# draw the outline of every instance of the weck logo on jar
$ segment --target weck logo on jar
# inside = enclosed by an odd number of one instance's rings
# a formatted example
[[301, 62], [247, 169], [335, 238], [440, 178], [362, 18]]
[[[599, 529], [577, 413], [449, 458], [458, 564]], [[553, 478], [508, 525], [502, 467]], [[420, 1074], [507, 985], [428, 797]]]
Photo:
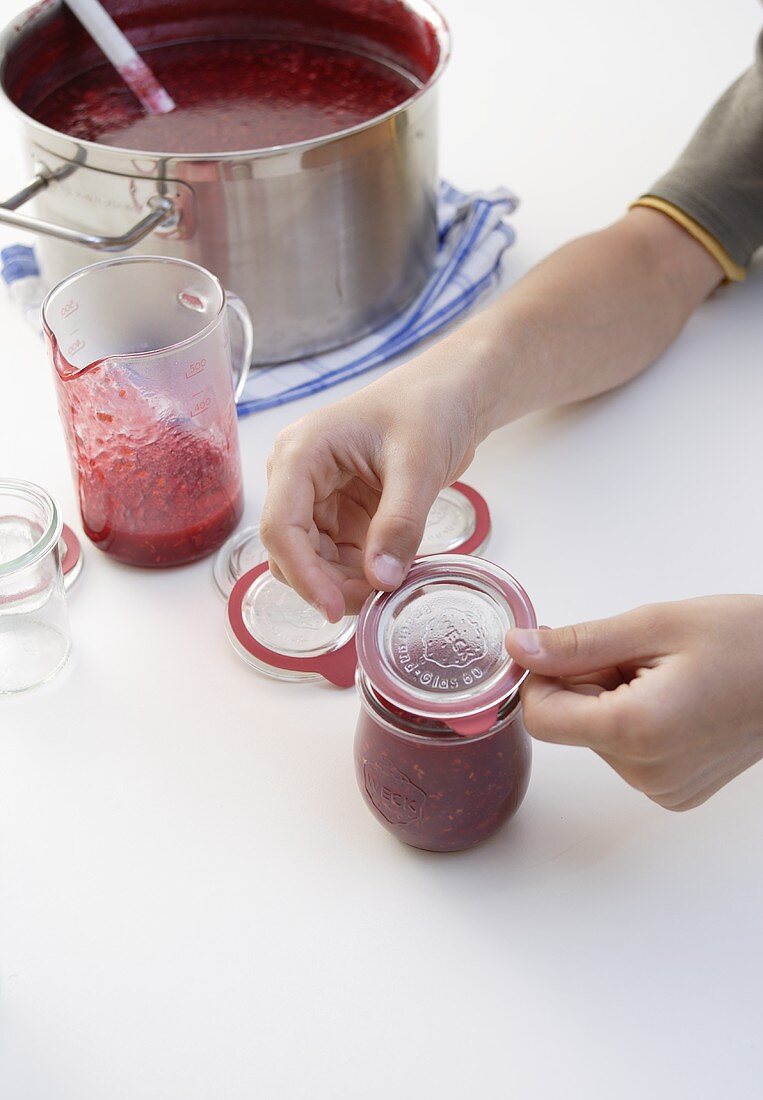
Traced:
[[379, 812], [391, 825], [407, 825], [421, 819], [426, 796], [425, 792], [415, 785], [407, 776], [392, 765], [365, 760], [364, 765], [364, 776], [366, 792], [372, 803]]

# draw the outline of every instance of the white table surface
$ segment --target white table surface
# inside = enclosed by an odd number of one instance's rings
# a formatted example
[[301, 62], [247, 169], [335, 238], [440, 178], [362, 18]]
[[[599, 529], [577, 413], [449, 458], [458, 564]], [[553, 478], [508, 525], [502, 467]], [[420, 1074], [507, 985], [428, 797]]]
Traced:
[[[676, 816], [650, 804], [589, 752], [537, 745], [530, 792], [515, 822], [482, 848], [462, 855], [433, 857], [398, 844], [367, 813], [354, 784], [351, 747], [357, 704], [353, 691], [269, 682], [245, 666], [228, 645], [208, 561], [183, 570], [151, 573], [120, 567], [87, 545], [85, 569], [69, 600], [75, 649], [67, 670], [50, 686], [0, 703], [0, 1095], [5, 1100], [328, 1100], [424, 1097], [618, 1098], [758, 1098], [763, 1064], [763, 766], [749, 771], [698, 811]], [[480, 450], [467, 476], [493, 506], [492, 557], [522, 579], [547, 624], [605, 615], [648, 601], [716, 592], [762, 590], [760, 472], [763, 461], [763, 268], [742, 286], [717, 293], [653, 370], [617, 393], [569, 410], [537, 416], [497, 434]], [[761, 9], [750, 0], [645, 0], [637, 7], [596, 0], [527, 4], [442, 0], [456, 37], [456, 54], [443, 88], [443, 171], [463, 187], [508, 183], [524, 198], [505, 278], [511, 282], [558, 242], [610, 220], [669, 163], [712, 98], [748, 63]], [[43, 347], [5, 302], [0, 302], [0, 469], [45, 484], [80, 530]], [[248, 520], [257, 517], [264, 491], [263, 461], [278, 428], [311, 406], [305, 402], [242, 422]], [[12, 118], [0, 109], [0, 185], [9, 194], [22, 181]]]

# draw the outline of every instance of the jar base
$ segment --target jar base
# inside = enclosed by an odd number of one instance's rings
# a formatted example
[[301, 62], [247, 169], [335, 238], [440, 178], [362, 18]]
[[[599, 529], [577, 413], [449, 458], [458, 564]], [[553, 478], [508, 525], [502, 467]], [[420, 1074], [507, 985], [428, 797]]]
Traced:
[[461, 852], [469, 851], [482, 845], [502, 831], [508, 823], [508, 821], [503, 823], [495, 830], [486, 836], [480, 837], [468, 843], [464, 843], [451, 847], [436, 847], [420, 843], [400, 837], [395, 838], [400, 842], [415, 849], [437, 855], [457, 854]]
[[16, 694], [36, 687], [48, 681], [64, 667], [70, 654], [71, 642], [64, 632], [49, 623], [33, 619], [20, 622], [17, 617], [14, 622], [0, 623], [0, 695]]

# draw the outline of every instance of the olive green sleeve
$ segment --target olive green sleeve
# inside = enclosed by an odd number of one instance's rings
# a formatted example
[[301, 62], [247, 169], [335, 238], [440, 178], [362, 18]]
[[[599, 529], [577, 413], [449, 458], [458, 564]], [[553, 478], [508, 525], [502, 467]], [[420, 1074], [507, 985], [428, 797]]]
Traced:
[[678, 208], [706, 230], [722, 247], [736, 265], [747, 266], [755, 250], [763, 244], [763, 33], [757, 41], [755, 63], [726, 92], [711, 110], [673, 167], [646, 192], [644, 197], [654, 197]]

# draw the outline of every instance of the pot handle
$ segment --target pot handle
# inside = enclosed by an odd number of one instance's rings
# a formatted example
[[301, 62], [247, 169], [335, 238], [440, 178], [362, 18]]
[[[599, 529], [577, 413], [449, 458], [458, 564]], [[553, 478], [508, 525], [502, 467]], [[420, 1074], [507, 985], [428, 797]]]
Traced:
[[0, 205], [0, 223], [10, 225], [23, 230], [52, 237], [103, 252], [120, 252], [128, 249], [141, 241], [155, 229], [175, 215], [176, 211], [171, 199], [156, 194], [147, 201], [152, 211], [120, 236], [109, 237], [76, 230], [17, 212], [19, 208], [50, 184], [57, 177], [38, 172], [25, 187]]

